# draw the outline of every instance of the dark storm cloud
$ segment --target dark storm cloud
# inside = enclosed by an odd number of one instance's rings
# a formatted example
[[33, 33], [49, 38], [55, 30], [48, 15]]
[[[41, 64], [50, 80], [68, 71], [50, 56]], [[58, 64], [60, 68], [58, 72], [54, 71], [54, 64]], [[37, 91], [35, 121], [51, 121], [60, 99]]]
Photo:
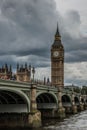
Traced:
[[[36, 0], [29, 1], [31, 0], [18, 0], [20, 1], [14, 0], [15, 1], [9, 0], [5, 0], [2, 2], [0, 1], [1, 2], [0, 9], [1, 7], [1, 11], [0, 18], [1, 18], [0, 23], [0, 54], [3, 55], [7, 55], [5, 54], [12, 55], [16, 55], [20, 56], [33, 54], [34, 55], [49, 56], [50, 48], [50, 44], [51, 44], [49, 39], [51, 38], [53, 31], [52, 33], [52, 29], [57, 25], [54, 24], [58, 21], [56, 19], [55, 4], [54, 2], [50, 0], [47, 2], [46, 0], [42, 1], [38, 0], [34, 1]], [[54, 23], [54, 19], [55, 17], [55, 21]]]
[[[15, 58], [15, 60], [11, 58], [9, 62], [18, 62], [16, 61], [20, 59], [17, 57], [22, 57], [20, 58], [21, 60], [24, 55], [25, 59], [19, 61], [24, 61], [24, 62], [28, 60], [32, 62], [34, 64], [32, 60], [34, 55], [38, 57], [40, 56], [43, 60], [40, 58], [37, 60], [41, 60], [39, 63], [35, 62], [36, 66], [38, 65], [41, 66], [47, 65], [48, 67], [48, 62], [46, 65], [45, 62], [46, 57], [50, 63], [50, 49], [54, 39], [54, 35], [56, 31], [56, 25], [57, 21], [59, 22], [60, 32], [62, 37], [62, 41], [65, 49], [65, 61], [67, 62], [86, 61], [86, 53], [87, 46], [86, 41], [87, 43], [87, 38], [80, 36], [80, 31], [81, 21], [80, 16], [78, 12], [72, 10], [67, 12], [64, 17], [59, 14], [60, 13], [56, 11], [56, 5], [54, 1], [55, 0], [43, 0], [45, 1], [37, 0], [4, 0], [0, 0], [0, 55], [3, 56], [6, 61], [5, 56], [8, 55], [9, 59], [13, 54]], [[30, 54], [31, 55], [32, 55], [30, 60]], [[79, 53], [79, 49], [80, 51], [82, 53]], [[25, 58], [27, 57], [29, 57], [29, 58]]]

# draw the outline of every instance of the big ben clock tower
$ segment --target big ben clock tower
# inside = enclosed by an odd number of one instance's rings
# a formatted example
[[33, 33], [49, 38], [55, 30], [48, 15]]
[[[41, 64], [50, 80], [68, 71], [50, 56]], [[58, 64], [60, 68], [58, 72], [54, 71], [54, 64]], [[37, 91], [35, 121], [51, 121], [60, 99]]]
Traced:
[[64, 50], [63, 46], [61, 42], [61, 38], [58, 27], [58, 23], [57, 26], [57, 30], [55, 36], [54, 42], [51, 47], [51, 81], [53, 86], [60, 87], [64, 87]]

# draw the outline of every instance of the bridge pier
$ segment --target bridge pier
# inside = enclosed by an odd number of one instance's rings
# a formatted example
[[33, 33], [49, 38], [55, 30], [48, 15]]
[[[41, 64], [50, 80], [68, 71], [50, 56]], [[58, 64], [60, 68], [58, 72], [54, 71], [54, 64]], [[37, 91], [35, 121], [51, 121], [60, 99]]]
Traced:
[[81, 100], [81, 96], [80, 99], [80, 111], [83, 111], [84, 110], [84, 106]]
[[77, 113], [77, 106], [76, 105], [72, 105], [72, 113], [75, 114]]
[[37, 110], [36, 96], [36, 91], [37, 87], [36, 84], [31, 84], [31, 94], [30, 99], [31, 97], [30, 101], [31, 100], [30, 112], [28, 120], [29, 124], [29, 126], [34, 127], [40, 127], [42, 123], [41, 122], [41, 112]]
[[78, 103], [77, 108], [78, 112], [79, 112], [84, 110], [84, 106], [82, 102], [81, 101], [81, 97], [79, 97], [79, 105]]
[[72, 113], [75, 114], [77, 113], [77, 106], [75, 104], [74, 96], [75, 96], [72, 92]]
[[58, 88], [58, 117], [61, 118], [65, 118], [65, 109], [62, 104], [62, 92], [61, 88]]
[[83, 104], [80, 104], [80, 111], [83, 111], [84, 109], [84, 108]]
[[71, 114], [72, 112], [72, 107], [68, 106], [65, 108], [66, 115], [67, 114]]

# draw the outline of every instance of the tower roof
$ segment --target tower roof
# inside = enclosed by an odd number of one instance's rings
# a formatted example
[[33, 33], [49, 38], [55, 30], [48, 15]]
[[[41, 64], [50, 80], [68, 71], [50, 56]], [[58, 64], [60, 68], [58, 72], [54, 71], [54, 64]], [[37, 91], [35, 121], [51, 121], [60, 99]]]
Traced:
[[63, 47], [63, 46], [61, 42], [61, 36], [59, 32], [58, 22], [57, 24], [57, 29], [55, 35], [54, 42], [52, 46], [53, 47], [60, 47], [60, 45], [62, 49]]

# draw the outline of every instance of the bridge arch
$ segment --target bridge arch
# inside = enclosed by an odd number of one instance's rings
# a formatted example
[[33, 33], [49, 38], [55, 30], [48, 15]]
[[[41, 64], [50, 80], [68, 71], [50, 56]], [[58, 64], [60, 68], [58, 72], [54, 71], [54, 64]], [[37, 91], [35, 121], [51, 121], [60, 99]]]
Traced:
[[71, 99], [69, 95], [64, 94], [63, 96], [62, 94], [62, 100], [61, 98], [63, 107], [69, 107], [67, 106], [71, 107], [72, 104]]
[[51, 109], [59, 107], [58, 106], [58, 101], [57, 97], [54, 93], [50, 92], [39, 92], [38, 94], [37, 92], [36, 100], [37, 104], [37, 108], [40, 109]]
[[[30, 112], [30, 101], [28, 97], [23, 91], [11, 88], [7, 87], [9, 88], [5, 87], [7, 88], [3, 87], [5, 88], [1, 87], [0, 90], [0, 107], [1, 109], [2, 107], [1, 112], [4, 106], [4, 108], [7, 107], [8, 109], [8, 111], [4, 110], [2, 111], [5, 112], [19, 112], [17, 113], [26, 112]], [[13, 109], [14, 107], [14, 111]]]
[[87, 99], [85, 99], [85, 104], [87, 104]]
[[81, 97], [81, 102], [84, 103], [84, 99], [82, 98]]
[[76, 105], [79, 105], [80, 104], [79, 97], [75, 96], [74, 99]]

